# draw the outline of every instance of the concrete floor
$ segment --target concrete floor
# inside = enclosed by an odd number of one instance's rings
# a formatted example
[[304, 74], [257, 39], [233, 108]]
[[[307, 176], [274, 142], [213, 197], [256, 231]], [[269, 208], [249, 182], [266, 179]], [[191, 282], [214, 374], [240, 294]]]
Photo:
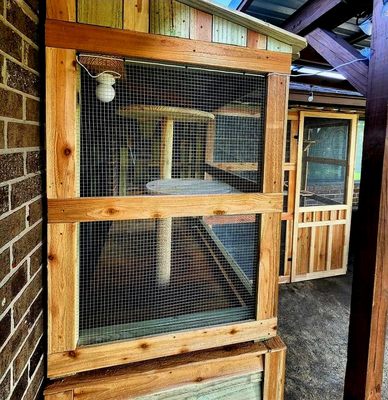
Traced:
[[[280, 294], [279, 321], [279, 334], [288, 346], [285, 400], [342, 400], [343, 387], [346, 363], [348, 326], [350, 306], [351, 284], [351, 274], [343, 277], [328, 278], [285, 285], [281, 285]], [[385, 382], [383, 386], [383, 399], [388, 400], [388, 352], [386, 348], [386, 355]]]

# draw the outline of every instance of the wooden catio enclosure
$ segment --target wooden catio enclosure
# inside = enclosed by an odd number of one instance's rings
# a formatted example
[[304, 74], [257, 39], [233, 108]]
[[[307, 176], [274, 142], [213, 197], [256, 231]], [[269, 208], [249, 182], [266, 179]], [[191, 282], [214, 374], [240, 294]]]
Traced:
[[289, 111], [284, 170], [285, 194], [282, 233], [282, 247], [285, 251], [281, 258], [280, 282], [291, 282], [346, 274], [347, 268], [353, 197], [353, 176], [358, 115], [338, 112], [306, 111]]
[[[288, 85], [291, 60], [306, 44], [303, 39], [255, 19], [222, 8], [205, 1], [69, 1], [48, 1], [46, 28], [46, 94], [48, 226], [48, 377], [55, 378], [81, 372], [256, 340], [263, 340], [276, 336], [281, 213], [283, 205], [282, 176]], [[280, 390], [268, 390], [262, 399], [281, 399]]]

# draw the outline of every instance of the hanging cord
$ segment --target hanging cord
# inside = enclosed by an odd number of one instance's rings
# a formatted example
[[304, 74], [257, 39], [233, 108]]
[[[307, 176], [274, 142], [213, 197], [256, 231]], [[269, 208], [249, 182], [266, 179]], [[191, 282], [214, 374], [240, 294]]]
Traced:
[[[102, 75], [106, 73], [108, 73], [112, 75], [118, 79], [121, 78], [121, 74], [115, 71], [107, 70], [100, 73], [96, 75], [91, 74], [91, 73], [85, 65], [80, 62], [79, 57], [77, 54], [76, 59], [77, 63], [84, 69], [91, 78], [96, 79]], [[115, 61], [119, 59], [109, 57], [90, 55], [80, 55], [82, 56], [94, 58], [98, 59], [113, 60]]]
[[[350, 61], [339, 65], [331, 69], [322, 71], [319, 71], [315, 73], [309, 73], [294, 75], [292, 75], [293, 79], [295, 77], [308, 76], [312, 76], [319, 75], [324, 73], [336, 71], [337, 69], [347, 65], [349, 65], [356, 62], [368, 60], [368, 58], [364, 57], [365, 58], [361, 58]], [[295, 72], [297, 72], [296, 70]]]

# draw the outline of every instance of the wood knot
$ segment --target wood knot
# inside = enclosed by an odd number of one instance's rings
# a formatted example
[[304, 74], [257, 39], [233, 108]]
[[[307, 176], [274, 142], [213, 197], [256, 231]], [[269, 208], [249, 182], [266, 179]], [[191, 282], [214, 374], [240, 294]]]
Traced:
[[234, 328], [230, 331], [231, 336], [232, 335], [233, 335], [239, 332], [238, 331], [238, 330]]
[[140, 346], [140, 348], [144, 349], [144, 350], [149, 348], [151, 346], [147, 343], [142, 343]]
[[68, 356], [72, 358], [76, 358], [77, 356], [76, 352], [72, 350], [73, 351], [69, 351], [68, 354]]
[[118, 211], [117, 209], [113, 208], [108, 208], [107, 210], [108, 214], [112, 215], [117, 213]]
[[224, 215], [225, 213], [225, 211], [223, 210], [215, 210], [213, 214], [216, 215]]
[[201, 377], [197, 377], [195, 381], [198, 382], [202, 382], [203, 380], [203, 378]]
[[185, 347], [184, 347], [180, 349], [180, 353], [182, 354], [187, 353], [190, 351]]
[[53, 261], [55, 259], [54, 255], [50, 255], [52, 254], [48, 255], [48, 259], [49, 261]]
[[64, 151], [64, 155], [68, 157], [69, 156], [70, 156], [72, 152], [70, 148], [65, 148]]

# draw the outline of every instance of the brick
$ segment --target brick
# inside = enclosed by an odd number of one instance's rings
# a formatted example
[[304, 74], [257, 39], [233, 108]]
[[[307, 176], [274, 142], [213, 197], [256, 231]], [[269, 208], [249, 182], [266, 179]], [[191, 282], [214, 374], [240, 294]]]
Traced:
[[8, 148], [37, 147], [41, 145], [40, 129], [39, 126], [20, 123], [9, 122], [7, 130]]
[[12, 184], [11, 189], [11, 207], [15, 208], [26, 202], [31, 200], [32, 198], [36, 197], [42, 193], [42, 178], [40, 174], [35, 176], [31, 177], [19, 182]]
[[5, 343], [9, 336], [11, 331], [11, 311], [7, 311], [9, 312], [1, 319], [0, 324], [0, 347]]
[[33, 275], [40, 269], [43, 264], [43, 246], [38, 247], [35, 252], [31, 255], [30, 260], [30, 274]]
[[22, 153], [13, 153], [11, 154], [0, 154], [0, 182], [4, 182], [9, 180], [23, 176], [24, 172], [24, 161]]
[[0, 116], [13, 118], [20, 119], [23, 117], [23, 99], [21, 95], [11, 91], [0, 88]]
[[23, 400], [34, 400], [43, 399], [43, 385], [42, 385], [44, 377], [44, 364], [43, 359], [39, 364], [39, 365], [33, 378], [30, 383]]
[[[28, 363], [31, 356], [33, 356], [36, 348], [42, 336], [43, 332], [43, 323], [41, 317], [40, 320], [36, 322], [35, 326], [34, 326], [16, 358], [13, 363], [13, 377], [14, 381], [18, 380], [22, 373], [25, 367]], [[35, 370], [36, 366], [35, 364], [34, 368]], [[36, 362], [36, 360], [33, 361]]]
[[15, 0], [7, 0], [6, 15], [7, 20], [16, 28], [25, 35], [29, 38], [36, 43], [37, 41], [37, 35], [38, 33], [37, 26], [23, 11], [19, 6]]
[[44, 353], [44, 341], [42, 337], [41, 338], [32, 355], [30, 359], [30, 363], [29, 374], [30, 378], [32, 377], [41, 360]]
[[6, 248], [0, 255], [0, 282], [9, 274], [10, 270], [10, 263], [11, 259], [10, 252], [10, 248]]
[[6, 343], [2, 350], [0, 360], [0, 376], [4, 375], [5, 372], [8, 368], [12, 360], [17, 353], [22, 343], [28, 335], [28, 327], [26, 322], [22, 321], [13, 333], [12, 335]]
[[40, 199], [29, 205], [29, 214], [27, 218], [27, 221], [28, 219], [30, 225], [33, 225], [43, 217], [43, 210], [42, 199]]
[[[9, 396], [11, 388], [11, 374], [10, 369], [0, 383], [0, 399], [5, 399]], [[1, 1], [0, 3], [1, 5]]]
[[0, 22], [0, 36], [2, 39], [0, 42], [0, 50], [4, 51], [7, 54], [21, 62], [22, 59], [22, 40], [20, 36], [13, 30], [9, 26], [5, 25], [1, 20]]
[[42, 312], [44, 305], [42, 291], [37, 297], [33, 303], [31, 305], [25, 318], [26, 323], [29, 328], [31, 328], [34, 324], [41, 312]]
[[30, 71], [11, 61], [7, 60], [6, 63], [6, 73], [7, 79], [6, 84], [10, 87], [34, 96], [39, 97], [39, 77]]
[[40, 116], [40, 102], [29, 98], [26, 98], [26, 116], [27, 120], [32, 121], [39, 122]]
[[42, 271], [40, 271], [28, 285], [13, 306], [13, 317], [14, 323], [16, 326], [27, 311], [30, 306], [32, 302], [37, 296], [40, 290], [42, 289], [43, 285]]
[[21, 400], [23, 397], [28, 385], [28, 368], [25, 368], [23, 375], [22, 375], [12, 393], [10, 400]]
[[0, 314], [2, 314], [12, 301], [25, 285], [27, 281], [27, 262], [25, 262], [5, 283], [0, 289]]
[[15, 267], [39, 244], [42, 240], [42, 224], [40, 223], [35, 227], [28, 232], [23, 236], [15, 243], [13, 245], [13, 255], [12, 266]]
[[23, 63], [29, 67], [36, 71], [39, 71], [39, 50], [36, 49], [26, 42], [24, 42], [24, 56]]
[[38, 151], [34, 152], [31, 152], [27, 153], [26, 162], [27, 173], [34, 173], [39, 171], [43, 169], [43, 156], [42, 152]]
[[4, 213], [9, 210], [9, 187], [7, 186], [2, 186], [4, 187], [0, 187], [0, 214], [3, 213]]
[[26, 225], [25, 219], [26, 217], [25, 207], [19, 210], [0, 220], [0, 247], [2, 247], [19, 234], [25, 229]]
[[[4, 121], [0, 121], [0, 149], [4, 149], [5, 147], [5, 125]], [[0, 66], [1, 68], [1, 64]], [[0, 80], [1, 82], [1, 78]]]

